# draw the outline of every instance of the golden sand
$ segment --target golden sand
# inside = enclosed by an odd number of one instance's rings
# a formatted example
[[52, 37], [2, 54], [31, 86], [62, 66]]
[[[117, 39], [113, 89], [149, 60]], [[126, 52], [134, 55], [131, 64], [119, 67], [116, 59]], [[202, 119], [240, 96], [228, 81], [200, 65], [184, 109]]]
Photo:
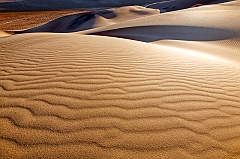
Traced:
[[[96, 21], [99, 25], [89, 30], [72, 33], [30, 33], [10, 36], [0, 38], [0, 158], [185, 158], [240, 158], [240, 51], [239, 1], [205, 6], [161, 14], [146, 11], [149, 15], [138, 17], [143, 12], [134, 12], [133, 19], [122, 20], [119, 14], [117, 20], [98, 17]], [[136, 7], [125, 8], [124, 12], [140, 9]], [[123, 13], [115, 9], [114, 13]]]

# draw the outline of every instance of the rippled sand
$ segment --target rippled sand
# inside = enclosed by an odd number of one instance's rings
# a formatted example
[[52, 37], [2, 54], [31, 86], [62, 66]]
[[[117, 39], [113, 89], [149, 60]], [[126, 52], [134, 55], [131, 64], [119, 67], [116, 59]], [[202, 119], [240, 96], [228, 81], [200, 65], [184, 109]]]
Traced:
[[[90, 24], [83, 21], [73, 28], [74, 33], [69, 33], [67, 24], [61, 28], [63, 33], [43, 33], [47, 26], [56, 25], [56, 21], [62, 23], [62, 19], [58, 19], [43, 26], [24, 31], [32, 33], [15, 35], [0, 38], [0, 158], [240, 158], [240, 50], [239, 1], [193, 8], [161, 14], [156, 10], [136, 6], [117, 8], [109, 10], [117, 16], [108, 19], [106, 15], [96, 13], [95, 18], [90, 20], [96, 25], [89, 25], [86, 31], [79, 26]], [[69, 16], [73, 20], [76, 16]]]

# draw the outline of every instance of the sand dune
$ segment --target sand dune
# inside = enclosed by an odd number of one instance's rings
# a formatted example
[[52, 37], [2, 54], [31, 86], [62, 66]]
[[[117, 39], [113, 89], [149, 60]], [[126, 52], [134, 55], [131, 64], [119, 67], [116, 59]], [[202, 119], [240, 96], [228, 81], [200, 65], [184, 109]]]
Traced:
[[0, 3], [0, 11], [31, 11], [52, 10], [56, 10], [77, 9], [85, 9], [100, 8], [104, 9], [108, 8], [126, 6], [138, 5], [147, 6], [151, 8], [157, 8], [163, 10], [163, 12], [168, 11], [176, 10], [190, 7], [195, 5], [199, 3], [203, 4], [222, 3], [228, 1], [233, 1], [231, 0], [190, 0], [192, 1], [184, 0], [131, 0], [79, 0], [67, 0], [69, 1], [61, 0], [56, 0], [58, 1], [50, 0], [37, 0], [39, 1], [33, 0], [1, 0]]
[[37, 0], [39, 1], [33, 0], [11, 0], [5, 1], [7, 0], [1, 0], [0, 3], [0, 10], [7, 11], [28, 11], [55, 10], [76, 9], [85, 9], [100, 8], [119, 7], [124, 6], [139, 5], [143, 5], [159, 1], [162, 1], [160, 0], [110, 0], [67, 0], [69, 1], [61, 0], [56, 0], [58, 1], [52, 0]]
[[61, 32], [59, 33], [74, 32], [79, 31], [86, 30], [98, 27], [107, 26], [114, 24], [119, 23], [133, 19], [135, 19], [145, 17], [150, 15], [159, 14], [159, 10], [152, 9], [148, 9], [144, 7], [138, 6], [126, 6], [128, 7], [123, 7], [110, 9], [102, 10], [98, 10], [91, 12], [86, 13], [82, 13], [66, 16], [59, 18], [44, 25], [34, 28], [23, 31], [17, 32], [20, 33], [43, 32]]
[[158, 15], [153, 15], [150, 17], [139, 19], [123, 22], [122, 23], [89, 30], [83, 31], [80, 33], [89, 34], [104, 31], [125, 28], [140, 26], [163, 25], [169, 25], [201, 27], [216, 28], [223, 29], [240, 31], [239, 20], [239, 11], [240, 1], [238, 0], [239, 1], [228, 3], [219, 4], [213, 5], [207, 5], [199, 7], [182, 10], [171, 12], [166, 13]]
[[[193, 8], [161, 14], [156, 10], [133, 6], [113, 9], [95, 13], [90, 17], [91, 25], [82, 17], [78, 15], [64, 17], [35, 29], [45, 28], [51, 31], [64, 33], [29, 33], [9, 36], [0, 38], [0, 158], [167, 158], [232, 158], [236, 159], [240, 157], [240, 50], [239, 1]], [[71, 30], [68, 24], [73, 24], [74, 20], [88, 27], [83, 31], [72, 33], [65, 33], [80, 30], [81, 24]], [[57, 21], [65, 24], [57, 29]]]
[[191, 0], [193, 1], [185, 0], [166, 0], [168, 1], [163, 1], [157, 2], [150, 4], [149, 4], [144, 7], [156, 9], [160, 9], [162, 13], [165, 12], [173, 11], [177, 10], [184, 9], [192, 7], [204, 5], [209, 4], [213, 4], [226, 2], [233, 1], [231, 0]]
[[239, 50], [240, 40], [240, 27], [239, 23], [240, 16], [239, 1], [235, 2], [218, 5], [213, 5], [205, 6], [161, 14], [151, 16], [139, 19], [135, 19], [117, 24], [93, 29], [80, 32], [82, 34], [87, 34], [107, 36], [124, 38], [146, 42], [150, 42], [161, 45], [162, 44], [177, 47], [183, 47], [187, 49], [208, 53], [229, 59], [240, 62], [240, 54]]
[[[55, 157], [45, 149], [58, 148], [59, 155], [74, 157], [78, 155], [99, 152], [93, 155], [97, 158], [129, 156], [162, 157], [166, 155], [174, 158], [180, 155], [184, 157], [212, 157], [216, 155], [234, 157], [239, 156], [239, 116], [240, 110], [239, 106], [240, 98], [240, 65], [223, 59], [212, 56], [180, 49], [173, 51], [167, 47], [131, 41], [112, 38], [91, 36], [84, 36], [72, 34], [28, 34], [1, 39], [1, 102], [1, 136], [3, 157], [9, 156], [20, 157], [29, 154], [38, 157]], [[89, 48], [94, 41], [94, 45], [89, 53]], [[71, 151], [66, 154], [66, 149]], [[39, 148], [44, 151], [38, 152]]]
[[67, 10], [63, 11], [48, 11], [28, 12], [0, 12], [0, 30], [8, 31], [12, 30], [13, 31], [30, 29], [31, 28], [39, 26], [49, 22], [60, 17], [64, 16], [79, 13], [86, 12], [88, 11], [80, 10]]

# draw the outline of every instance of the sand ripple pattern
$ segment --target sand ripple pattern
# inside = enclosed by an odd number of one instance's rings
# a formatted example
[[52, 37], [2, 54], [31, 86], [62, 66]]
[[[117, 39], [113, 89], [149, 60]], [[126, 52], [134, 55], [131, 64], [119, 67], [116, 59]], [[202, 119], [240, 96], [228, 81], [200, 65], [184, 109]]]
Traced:
[[[89, 153], [94, 158], [122, 158], [129, 155], [133, 158], [142, 157], [150, 157], [155, 158], [168, 156], [173, 158], [179, 156], [190, 158], [207, 157], [240, 157], [240, 66], [236, 63], [208, 55], [181, 50], [177, 52], [157, 45], [105, 37], [74, 35], [76, 34], [25, 34], [0, 39], [0, 121], [1, 125], [0, 132], [0, 143], [6, 147], [12, 147], [9, 151], [1, 149], [3, 156], [11, 154], [14, 150], [22, 152], [17, 157], [30, 158], [26, 154], [32, 153], [37, 157], [44, 157], [45, 152], [63, 155], [65, 151], [72, 152], [71, 148], [80, 148], [67, 156], [85, 158]], [[42, 148], [42, 152], [36, 153], [38, 147]]]

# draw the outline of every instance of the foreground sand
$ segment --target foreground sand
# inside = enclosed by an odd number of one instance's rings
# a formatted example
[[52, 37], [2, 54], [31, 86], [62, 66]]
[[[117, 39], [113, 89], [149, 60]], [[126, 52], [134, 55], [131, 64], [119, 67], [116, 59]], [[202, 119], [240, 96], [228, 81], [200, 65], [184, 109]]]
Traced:
[[[159, 14], [113, 24], [109, 26], [104, 25], [94, 29], [75, 33], [30, 33], [0, 38], [0, 124], [0, 158], [236, 158], [240, 158], [240, 79], [239, 32], [239, 1], [220, 5], [206, 6], [163, 14]], [[191, 23], [192, 19], [182, 21], [187, 14], [195, 17], [195, 24]], [[225, 14], [229, 15], [227, 24], [220, 21]], [[201, 20], [200, 11], [205, 18], [207, 12], [209, 19]], [[173, 34], [167, 29], [175, 26]], [[160, 29], [165, 29], [164, 36]], [[169, 25], [165, 28], [159, 25]], [[152, 30], [147, 34], [146, 29]], [[180, 35], [181, 30], [185, 35]], [[236, 11], [234, 13], [226, 10]], [[154, 23], [157, 27], [153, 28]]]
[[169, 156], [174, 158], [180, 155], [184, 157], [233, 156], [239, 154], [240, 111], [239, 107], [240, 97], [240, 68], [239, 64], [212, 56], [184, 50], [173, 51], [168, 48], [131, 41], [112, 38], [91, 36], [84, 36], [69, 34], [31, 34], [15, 36], [1, 40], [2, 47], [1, 62], [1, 125], [1, 136], [2, 152], [3, 156], [46, 157], [58, 155], [66, 155], [72, 157], [79, 155], [87, 155], [91, 154], [98, 158], [130, 156], [149, 157]]

